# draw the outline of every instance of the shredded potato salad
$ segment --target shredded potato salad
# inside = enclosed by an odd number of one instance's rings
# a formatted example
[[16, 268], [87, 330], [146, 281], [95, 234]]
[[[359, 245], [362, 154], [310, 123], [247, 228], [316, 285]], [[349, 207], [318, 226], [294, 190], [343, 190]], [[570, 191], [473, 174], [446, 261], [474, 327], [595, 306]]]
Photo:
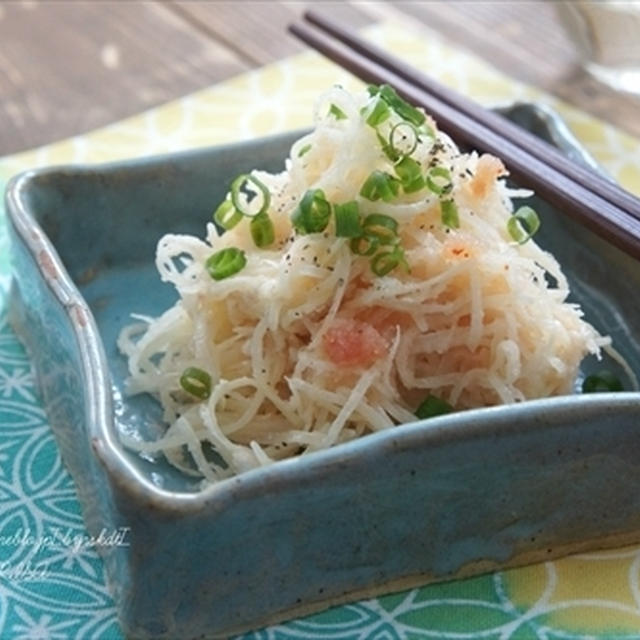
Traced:
[[121, 332], [118, 345], [129, 362], [128, 392], [154, 394], [161, 403], [168, 428], [157, 442], [125, 441], [130, 447], [152, 454], [161, 453], [184, 472], [211, 482], [281, 459], [326, 448], [375, 431], [448, 412], [571, 393], [583, 356], [596, 353], [609, 342], [584, 321], [579, 307], [567, 302], [568, 283], [555, 259], [531, 239], [541, 222], [530, 207], [515, 208], [511, 199], [531, 195], [505, 186], [506, 167], [495, 156], [462, 153], [430, 117], [402, 100], [385, 85], [354, 96], [336, 86], [320, 97], [315, 108], [315, 130], [294, 143], [284, 172], [274, 175], [257, 170], [237, 177], [207, 227], [205, 240], [183, 235], [167, 235], [159, 241], [156, 260], [161, 279], [174, 285], [180, 300], [157, 319], [139, 317]]

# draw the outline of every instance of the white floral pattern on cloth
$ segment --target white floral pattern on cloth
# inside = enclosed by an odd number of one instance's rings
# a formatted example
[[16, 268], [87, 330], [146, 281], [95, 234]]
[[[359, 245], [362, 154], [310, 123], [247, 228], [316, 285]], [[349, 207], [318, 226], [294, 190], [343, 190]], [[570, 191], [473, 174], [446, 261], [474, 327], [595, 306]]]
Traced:
[[[0, 638], [86, 638], [119, 637], [112, 601], [105, 586], [102, 564], [93, 548], [88, 543], [73, 484], [62, 463], [36, 389], [28, 356], [7, 321], [6, 280], [0, 292]], [[7, 237], [4, 226], [0, 235]]]
[[[84, 529], [73, 484], [61, 461], [35, 387], [29, 359], [7, 321], [7, 294], [10, 278], [6, 224], [0, 206], [0, 639], [122, 639], [113, 604], [104, 582], [103, 567]], [[348, 605], [245, 635], [246, 639], [378, 639], [438, 638], [516, 640], [640, 639], [640, 547], [580, 556], [530, 567], [431, 586]], [[37, 150], [0, 159], [0, 183], [25, 168], [71, 162], [99, 162], [250, 138], [309, 125], [311, 108], [319, 88], [338, 83], [351, 87], [358, 81], [313, 53], [306, 53], [244, 75], [123, 122]], [[621, 132], [551, 98], [496, 73], [480, 61], [449, 46], [435, 34], [416, 34], [392, 24], [370, 28], [369, 37], [451, 86], [487, 104], [541, 99], [561, 113], [576, 135], [616, 179], [640, 194], [640, 143]]]

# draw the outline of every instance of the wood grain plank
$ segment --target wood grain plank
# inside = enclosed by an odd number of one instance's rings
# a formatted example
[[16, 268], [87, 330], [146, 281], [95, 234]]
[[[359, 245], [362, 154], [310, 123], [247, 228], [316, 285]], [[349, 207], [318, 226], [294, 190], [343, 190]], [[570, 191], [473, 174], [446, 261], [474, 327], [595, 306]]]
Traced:
[[635, 134], [640, 136], [640, 104], [636, 98], [613, 92], [584, 73], [567, 38], [555, 18], [553, 3], [458, 0], [454, 2], [421, 1], [377, 2], [212, 1], [172, 0], [165, 2], [94, 2], [82, 0], [0, 2], [0, 155], [83, 132], [178, 97], [247, 69], [301, 50], [303, 46], [286, 33], [286, 26], [308, 7], [322, 10], [357, 29], [374, 21], [399, 18], [423, 23], [517, 79], [534, 84]]
[[302, 15], [307, 8], [318, 7], [330, 12], [333, 16], [356, 28], [372, 23], [375, 19], [359, 4], [344, 2], [270, 2], [258, 1], [228, 2], [200, 2], [192, 0], [172, 0], [168, 5], [203, 33], [223, 43], [249, 64], [258, 65], [274, 61], [304, 50], [305, 46], [287, 32], [287, 26]]
[[201, 34], [163, 5], [153, 2], [130, 2], [43, 1], [4, 3], [0, 15], [0, 134], [0, 154], [5, 154], [86, 131], [170, 100], [245, 70], [248, 65], [226, 47]]
[[640, 137], [640, 101], [635, 97], [614, 91], [589, 76], [581, 67], [576, 53], [558, 20], [552, 2], [537, 2], [465, 1], [449, 2], [435, 1], [431, 2], [392, 2], [394, 8], [410, 19], [417, 20], [442, 34], [453, 43], [478, 55], [503, 72], [520, 81], [537, 86], [577, 107]]

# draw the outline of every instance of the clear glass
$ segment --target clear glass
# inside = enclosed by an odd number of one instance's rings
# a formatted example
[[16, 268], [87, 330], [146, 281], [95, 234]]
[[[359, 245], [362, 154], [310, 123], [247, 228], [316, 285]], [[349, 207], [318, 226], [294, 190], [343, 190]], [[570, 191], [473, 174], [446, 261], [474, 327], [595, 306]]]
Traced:
[[575, 0], [555, 3], [559, 18], [577, 49], [586, 70], [599, 80], [616, 89], [634, 93], [640, 95], [640, 0]]

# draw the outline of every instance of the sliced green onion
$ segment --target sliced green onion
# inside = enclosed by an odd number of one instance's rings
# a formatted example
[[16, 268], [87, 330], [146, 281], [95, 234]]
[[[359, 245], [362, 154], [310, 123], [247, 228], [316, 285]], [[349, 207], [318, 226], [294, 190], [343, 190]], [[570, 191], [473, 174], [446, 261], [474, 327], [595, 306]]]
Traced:
[[[270, 204], [270, 193], [267, 187], [257, 178], [250, 174], [242, 174], [233, 181], [231, 187], [231, 201], [236, 210], [244, 216], [252, 217], [267, 212]], [[254, 198], [261, 196], [261, 200], [258, 201], [260, 205], [257, 211], [251, 203]]]
[[400, 97], [393, 88], [388, 85], [382, 85], [380, 88], [380, 95], [395, 112], [401, 117], [417, 126], [422, 125], [426, 118], [424, 114], [420, 111], [401, 98]]
[[450, 171], [446, 167], [438, 166], [431, 169], [426, 176], [426, 183], [429, 189], [434, 193], [438, 195], [442, 195], [449, 192], [452, 188], [451, 175]]
[[379, 142], [383, 152], [389, 160], [395, 163], [401, 158], [392, 148], [384, 137], [377, 132], [377, 138]]
[[210, 396], [211, 390], [211, 376], [204, 370], [194, 367], [188, 367], [182, 374], [179, 380], [181, 387], [190, 394], [202, 400], [206, 399]]
[[404, 257], [404, 252], [400, 247], [396, 246], [392, 251], [378, 253], [371, 261], [371, 268], [374, 274], [381, 277], [386, 275], [389, 273], [401, 264], [408, 270], [408, 266]]
[[328, 224], [331, 214], [331, 205], [324, 196], [324, 192], [320, 189], [309, 189], [305, 194], [299, 204], [291, 215], [291, 219], [294, 226], [299, 232], [304, 234], [317, 233], [324, 231]]
[[441, 215], [442, 222], [446, 227], [453, 228], [459, 228], [460, 225], [459, 220], [458, 208], [454, 200], [449, 199], [440, 201]]
[[366, 234], [374, 236], [378, 238], [379, 244], [386, 245], [395, 243], [398, 238], [397, 234], [398, 226], [398, 222], [390, 216], [383, 214], [374, 214], [367, 215], [363, 222], [363, 228]]
[[247, 260], [244, 251], [234, 247], [230, 247], [221, 250], [211, 255], [205, 263], [206, 270], [214, 280], [221, 280], [231, 276], [237, 273], [245, 267]]
[[384, 122], [392, 115], [388, 105], [382, 98], [378, 98], [365, 108], [364, 114], [366, 123], [370, 126], [375, 128]]
[[302, 147], [297, 154], [299, 158], [303, 156], [311, 150], [312, 146], [311, 144], [307, 144]]
[[376, 170], [371, 173], [363, 185], [360, 191], [361, 196], [370, 200], [375, 201], [381, 199], [386, 202], [390, 202], [398, 195], [401, 182], [389, 174], [382, 171]]
[[237, 211], [230, 200], [226, 200], [221, 203], [213, 214], [213, 218], [216, 224], [226, 230], [229, 230], [236, 226], [242, 219], [242, 214]]
[[436, 135], [434, 129], [429, 125], [425, 121], [419, 126], [418, 131], [419, 135], [425, 135], [435, 141]]
[[537, 232], [540, 226], [540, 220], [535, 210], [528, 206], [522, 206], [510, 217], [507, 223], [507, 230], [512, 239], [519, 244], [524, 244]]
[[345, 112], [336, 105], [337, 104], [332, 103], [329, 110], [329, 114], [335, 116], [336, 120], [340, 120], [347, 119], [347, 116]]
[[363, 230], [360, 221], [359, 207], [357, 201], [352, 201], [342, 204], [335, 204], [334, 207], [336, 234], [339, 237], [345, 237], [356, 238], [362, 236]]
[[428, 395], [426, 399], [420, 404], [415, 413], [416, 416], [420, 419], [425, 419], [450, 413], [453, 411], [453, 407], [446, 401], [433, 395]]
[[[389, 144], [392, 150], [399, 156], [408, 156], [412, 154], [417, 147], [419, 140], [419, 135], [415, 126], [410, 122], [399, 122], [392, 127], [389, 137]], [[408, 144], [405, 139], [409, 140]]]
[[615, 392], [624, 390], [621, 381], [611, 372], [607, 370], [603, 370], [588, 376], [587, 376], [583, 382], [582, 387], [582, 393], [607, 392]]
[[350, 243], [351, 250], [354, 254], [362, 256], [371, 256], [375, 254], [380, 244], [380, 240], [378, 236], [369, 234], [365, 234], [361, 236], [353, 238]]
[[378, 253], [371, 261], [371, 269], [377, 276], [384, 276], [401, 264], [408, 270], [409, 268], [404, 257], [404, 252], [398, 244], [399, 240], [397, 233], [399, 223], [393, 218], [384, 214], [369, 214], [362, 223], [363, 235], [352, 240], [350, 246], [353, 253], [364, 256], [374, 256], [380, 246], [387, 246], [394, 245], [392, 250]]
[[412, 193], [421, 190], [425, 185], [425, 180], [422, 174], [421, 165], [416, 161], [408, 156], [404, 156], [395, 166], [395, 170], [402, 184], [403, 189], [405, 193]]
[[250, 225], [250, 231], [254, 242], [257, 247], [261, 248], [272, 244], [275, 238], [275, 232], [273, 223], [267, 213], [261, 213], [252, 218]]

